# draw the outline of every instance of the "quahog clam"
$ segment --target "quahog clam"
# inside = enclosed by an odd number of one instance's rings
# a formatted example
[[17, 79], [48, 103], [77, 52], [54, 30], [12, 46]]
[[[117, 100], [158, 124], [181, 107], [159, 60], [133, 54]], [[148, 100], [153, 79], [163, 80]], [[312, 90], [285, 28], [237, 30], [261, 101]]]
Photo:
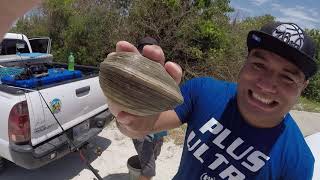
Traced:
[[129, 52], [118, 52], [107, 55], [109, 56], [100, 64], [99, 83], [107, 99], [120, 106], [121, 110], [135, 115], [144, 116], [156, 114], [168, 110], [172, 109], [183, 102], [183, 98], [177, 84], [160, 63], [150, 60], [140, 54]]

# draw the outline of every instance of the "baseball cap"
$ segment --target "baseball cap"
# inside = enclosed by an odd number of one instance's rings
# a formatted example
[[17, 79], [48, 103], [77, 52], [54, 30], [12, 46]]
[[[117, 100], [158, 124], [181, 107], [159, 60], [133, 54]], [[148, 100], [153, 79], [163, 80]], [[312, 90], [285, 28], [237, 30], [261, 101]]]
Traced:
[[253, 48], [259, 48], [267, 50], [273, 52], [286, 59], [297, 66], [304, 74], [306, 79], [308, 79], [317, 73], [317, 64], [315, 60], [316, 51], [316, 47], [311, 37], [306, 34], [299, 26], [293, 23], [276, 22], [272, 22], [263, 26], [259, 31], [257, 30], [250, 31], [247, 37], [247, 44], [249, 53]]
[[139, 51], [141, 51], [145, 45], [159, 45], [158, 41], [157, 40], [153, 38], [148, 36], [149, 37], [145, 37], [139, 40], [137, 44], [137, 47]]

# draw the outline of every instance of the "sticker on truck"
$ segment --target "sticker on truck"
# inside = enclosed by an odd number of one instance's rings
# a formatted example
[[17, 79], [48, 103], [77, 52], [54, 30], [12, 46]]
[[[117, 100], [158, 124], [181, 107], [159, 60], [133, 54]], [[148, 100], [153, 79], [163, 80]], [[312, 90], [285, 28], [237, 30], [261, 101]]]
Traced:
[[55, 114], [59, 113], [61, 110], [61, 108], [62, 104], [60, 99], [56, 98], [51, 101], [50, 102], [50, 107], [51, 111]]

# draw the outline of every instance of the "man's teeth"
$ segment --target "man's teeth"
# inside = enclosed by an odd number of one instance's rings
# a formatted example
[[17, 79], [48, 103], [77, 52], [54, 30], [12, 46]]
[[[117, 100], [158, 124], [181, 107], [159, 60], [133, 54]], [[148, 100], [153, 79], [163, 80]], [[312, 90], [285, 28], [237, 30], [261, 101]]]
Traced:
[[264, 98], [254, 93], [252, 93], [253, 97], [261, 102], [265, 104], [269, 104], [272, 103], [272, 100]]

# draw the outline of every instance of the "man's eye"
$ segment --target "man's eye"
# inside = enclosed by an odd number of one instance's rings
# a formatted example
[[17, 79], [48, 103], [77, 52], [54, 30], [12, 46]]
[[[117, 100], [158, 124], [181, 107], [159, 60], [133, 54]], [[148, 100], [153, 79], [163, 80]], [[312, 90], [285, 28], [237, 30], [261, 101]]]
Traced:
[[289, 83], [295, 83], [295, 80], [292, 78], [286, 75], [281, 75], [281, 79], [286, 82]]
[[253, 63], [253, 67], [258, 70], [260, 70], [264, 69], [264, 64], [257, 63]]

